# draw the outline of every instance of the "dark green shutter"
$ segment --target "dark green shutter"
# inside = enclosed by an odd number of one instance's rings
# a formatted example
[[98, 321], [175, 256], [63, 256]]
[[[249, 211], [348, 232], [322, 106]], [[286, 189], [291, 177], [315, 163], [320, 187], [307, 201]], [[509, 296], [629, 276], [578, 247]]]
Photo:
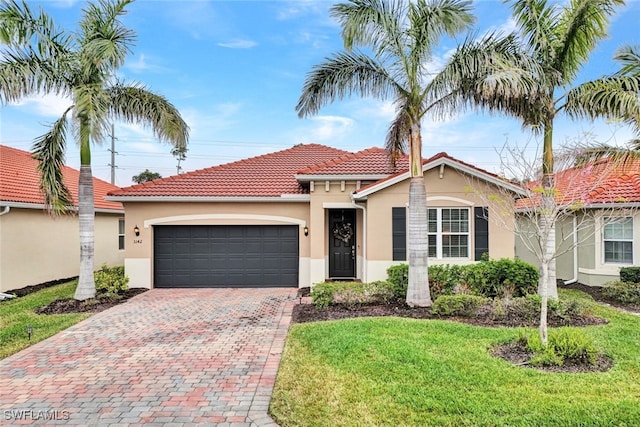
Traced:
[[392, 235], [393, 257], [394, 261], [406, 261], [406, 207], [392, 207]]
[[474, 236], [475, 248], [475, 255], [474, 260], [479, 261], [484, 253], [489, 253], [489, 238], [488, 215], [488, 207], [475, 207], [474, 212], [475, 232]]

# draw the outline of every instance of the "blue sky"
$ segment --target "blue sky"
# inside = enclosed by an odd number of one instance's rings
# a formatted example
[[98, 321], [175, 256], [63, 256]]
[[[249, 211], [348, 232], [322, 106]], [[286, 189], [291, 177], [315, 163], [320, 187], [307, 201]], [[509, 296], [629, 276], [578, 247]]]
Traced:
[[[324, 108], [313, 118], [299, 119], [294, 110], [307, 72], [326, 57], [342, 48], [338, 25], [330, 18], [328, 10], [335, 2], [322, 0], [206, 1], [160, 1], [138, 0], [130, 6], [123, 22], [137, 33], [137, 41], [125, 65], [120, 69], [119, 78], [132, 82], [142, 82], [150, 89], [165, 96], [176, 105], [191, 128], [190, 146], [182, 170], [190, 171], [287, 148], [299, 143], [319, 143], [351, 151], [383, 145], [388, 125], [394, 113], [392, 103], [373, 99], [350, 98]], [[465, 112], [444, 121], [435, 121], [428, 116], [423, 123], [423, 155], [427, 157], [442, 151], [493, 172], [501, 173], [499, 155], [495, 152], [508, 141], [512, 144], [529, 144], [527, 154], [534, 155], [539, 139], [524, 131], [515, 119]], [[176, 161], [170, 154], [170, 147], [156, 142], [151, 133], [140, 126], [116, 123], [116, 185], [130, 186], [132, 176], [146, 169], [168, 176], [176, 173]], [[49, 95], [30, 98], [16, 105], [2, 106], [0, 113], [0, 144], [30, 150], [33, 139], [47, 130], [46, 125], [54, 121], [70, 102]], [[580, 82], [612, 72], [618, 67], [611, 59], [616, 49], [624, 44], [640, 44], [640, 0], [629, 0], [612, 20], [609, 39], [602, 41], [581, 73]], [[556, 124], [555, 146], [590, 133], [596, 141], [622, 144], [631, 137], [630, 129], [603, 122], [569, 122], [559, 119]], [[476, 31], [513, 28], [508, 6], [497, 0], [475, 0]], [[29, 1], [32, 7], [42, 6], [60, 26], [75, 30], [84, 1]], [[93, 147], [93, 172], [95, 177], [110, 180], [110, 143]], [[444, 40], [434, 54], [434, 65], [441, 63], [456, 45], [456, 40]], [[66, 162], [73, 167], [79, 167], [77, 146], [70, 144]]]

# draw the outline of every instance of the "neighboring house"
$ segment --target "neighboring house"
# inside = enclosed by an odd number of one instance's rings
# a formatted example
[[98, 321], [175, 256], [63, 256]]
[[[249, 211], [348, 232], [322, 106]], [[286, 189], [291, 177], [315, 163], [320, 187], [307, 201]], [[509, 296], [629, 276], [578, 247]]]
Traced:
[[[50, 217], [45, 210], [44, 199], [39, 189], [39, 173], [36, 168], [38, 163], [28, 152], [0, 145], [0, 291], [4, 292], [50, 281], [79, 276], [79, 228], [78, 217], [74, 215]], [[97, 269], [102, 263], [122, 265], [124, 254], [124, 213], [121, 203], [103, 200], [108, 191], [116, 191], [118, 187], [94, 178], [95, 204], [96, 213], [95, 224], [95, 265]], [[68, 167], [63, 167], [64, 180], [77, 204], [79, 171]]]
[[[171, 287], [282, 286], [305, 287], [329, 279], [373, 281], [385, 278], [388, 266], [407, 261], [406, 225], [409, 179], [407, 158], [402, 158], [392, 168], [384, 149], [373, 148], [354, 153], [316, 144], [308, 144], [248, 159], [149, 182], [111, 192], [106, 200], [123, 202], [126, 214], [126, 245], [125, 268], [133, 287]], [[504, 181], [495, 175], [441, 153], [424, 161], [429, 211], [429, 249], [432, 263], [472, 263], [487, 251], [493, 258], [514, 257], [514, 235], [503, 224], [513, 222], [513, 211], [506, 219], [487, 209], [470, 185], [480, 186], [485, 193], [497, 187], [518, 193], [521, 188]]]
[[[556, 173], [555, 180], [556, 204], [569, 207], [567, 216], [562, 219], [556, 227], [557, 257], [556, 265], [557, 278], [571, 283], [575, 281], [592, 286], [599, 286], [610, 280], [618, 280], [620, 267], [640, 265], [640, 160], [623, 164], [616, 164], [607, 159], [579, 168], [572, 168]], [[516, 241], [516, 255], [522, 259], [535, 265], [540, 263], [526, 247], [519, 237]], [[522, 209], [527, 199], [523, 199], [518, 202], [517, 209]]]

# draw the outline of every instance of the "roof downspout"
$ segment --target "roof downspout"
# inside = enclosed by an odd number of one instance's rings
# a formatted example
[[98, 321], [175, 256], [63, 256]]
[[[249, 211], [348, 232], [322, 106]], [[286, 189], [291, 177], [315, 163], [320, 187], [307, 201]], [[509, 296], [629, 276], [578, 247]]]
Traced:
[[367, 216], [366, 209], [363, 205], [359, 205], [352, 199], [352, 205], [357, 209], [361, 209], [363, 212], [363, 261], [362, 278], [362, 282], [365, 283], [367, 282]]
[[573, 225], [573, 250], [572, 248], [573, 254], [573, 278], [564, 282], [565, 285], [569, 285], [577, 282], [579, 270], [578, 263], [577, 227], [577, 220], [575, 214], [572, 219]]
[[4, 215], [8, 213], [9, 213], [10, 209], [10, 207], [8, 206], [4, 206], [2, 210], [1, 212], [0, 210], [0, 216]]

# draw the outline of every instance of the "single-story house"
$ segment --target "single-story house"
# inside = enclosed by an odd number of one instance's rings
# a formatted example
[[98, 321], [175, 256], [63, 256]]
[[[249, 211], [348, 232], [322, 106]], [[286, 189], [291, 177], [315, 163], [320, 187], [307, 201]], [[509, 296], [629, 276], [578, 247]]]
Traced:
[[[568, 168], [555, 174], [555, 192], [557, 205], [568, 207], [556, 226], [556, 244], [557, 250], [556, 277], [570, 283], [577, 282], [593, 286], [600, 286], [606, 282], [619, 279], [619, 268], [640, 264], [640, 160], [623, 163], [616, 163], [607, 158], [583, 167]], [[535, 265], [539, 265], [538, 261], [527, 248], [520, 237], [516, 241], [516, 256]], [[517, 206], [519, 212], [524, 206], [527, 199], [520, 199]]]
[[[392, 167], [384, 149], [372, 148], [353, 153], [317, 144], [301, 144], [285, 150], [132, 186], [111, 192], [106, 200], [123, 203], [126, 217], [125, 269], [132, 287], [173, 287], [282, 286], [305, 287], [330, 279], [372, 281], [386, 278], [388, 266], [407, 261], [406, 226], [409, 180], [407, 158], [402, 158]], [[423, 161], [428, 204], [430, 262], [471, 264], [487, 251], [493, 258], [514, 257], [514, 234], [503, 225], [513, 220], [513, 212], [505, 218], [482, 203], [479, 192], [469, 190], [469, 182], [475, 182], [486, 193], [497, 187], [518, 193], [522, 189], [488, 172], [458, 160], [443, 152]]]
[[[33, 159], [29, 152], [0, 145], [0, 293], [32, 285], [78, 276], [80, 252], [78, 216], [73, 215], [51, 217], [45, 210], [44, 199], [39, 187], [38, 161]], [[94, 177], [95, 205], [95, 264], [97, 268], [103, 263], [122, 265], [124, 257], [124, 211], [121, 203], [103, 200], [107, 193], [119, 188]], [[64, 180], [74, 199], [77, 203], [79, 170], [64, 166], [63, 170]]]

